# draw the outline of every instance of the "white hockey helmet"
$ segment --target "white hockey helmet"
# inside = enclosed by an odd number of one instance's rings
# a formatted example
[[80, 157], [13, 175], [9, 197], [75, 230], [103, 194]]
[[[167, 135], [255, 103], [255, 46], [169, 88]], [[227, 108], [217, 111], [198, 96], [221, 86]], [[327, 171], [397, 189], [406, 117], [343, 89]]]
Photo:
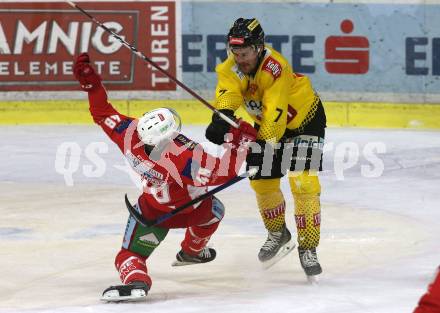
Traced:
[[153, 110], [146, 113], [138, 120], [137, 130], [138, 134], [140, 140], [147, 145], [154, 146], [165, 139], [173, 138], [180, 132], [181, 128], [181, 121], [180, 117], [176, 111], [170, 108], [160, 108]]

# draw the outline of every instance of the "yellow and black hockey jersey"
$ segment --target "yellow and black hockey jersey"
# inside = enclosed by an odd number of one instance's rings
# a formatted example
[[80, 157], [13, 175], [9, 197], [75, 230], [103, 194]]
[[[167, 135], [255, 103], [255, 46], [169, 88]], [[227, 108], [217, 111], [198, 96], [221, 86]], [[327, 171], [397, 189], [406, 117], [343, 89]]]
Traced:
[[235, 62], [232, 54], [222, 63], [217, 66], [218, 83], [216, 89], [215, 108], [220, 109], [228, 109], [236, 111], [242, 104], [253, 120], [260, 126], [257, 139], [273, 142], [278, 142], [286, 130], [299, 128], [305, 119], [314, 113], [319, 98], [315, 93], [308, 77], [293, 72], [292, 68], [286, 59], [279, 53], [269, 46], [265, 46], [265, 54], [255, 75], [251, 76], [242, 73]]

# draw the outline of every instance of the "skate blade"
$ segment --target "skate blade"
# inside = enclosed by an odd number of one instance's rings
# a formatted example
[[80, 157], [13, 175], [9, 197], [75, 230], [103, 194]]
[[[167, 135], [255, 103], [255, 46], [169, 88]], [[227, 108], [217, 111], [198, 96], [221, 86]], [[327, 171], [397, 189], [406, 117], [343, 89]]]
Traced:
[[278, 252], [273, 258], [267, 261], [262, 263], [264, 271], [272, 267], [288, 254], [294, 250], [295, 246], [295, 244], [293, 240], [291, 240], [285, 244]]
[[110, 303], [129, 302], [136, 302], [143, 301], [145, 300], [147, 295], [146, 294], [144, 290], [141, 290], [133, 289], [130, 296], [120, 296], [118, 292], [114, 293], [112, 292], [108, 292], [103, 295], [100, 300], [106, 302]]
[[318, 285], [319, 281], [318, 276], [316, 275], [310, 276], [312, 275], [305, 275], [307, 276], [307, 280], [310, 285]]
[[171, 264], [173, 267], [180, 266], [184, 266], [198, 264], [203, 264], [201, 263], [188, 262], [184, 262], [176, 260]]
[[115, 298], [111, 298], [101, 297], [101, 301], [109, 303], [117, 303], [134, 302], [138, 302], [145, 301], [147, 296], [141, 297], [123, 296], [121, 297]]

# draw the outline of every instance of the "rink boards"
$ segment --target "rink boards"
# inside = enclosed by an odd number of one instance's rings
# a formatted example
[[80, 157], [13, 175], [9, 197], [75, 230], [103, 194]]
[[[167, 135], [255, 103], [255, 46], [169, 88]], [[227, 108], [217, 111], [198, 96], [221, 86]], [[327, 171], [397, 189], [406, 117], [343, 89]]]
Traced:
[[[436, 104], [355, 102], [324, 102], [329, 127], [361, 127], [384, 128], [440, 129], [440, 120], [436, 117], [440, 116], [440, 105]], [[92, 124], [87, 102], [83, 100], [42, 100], [40, 101], [6, 101], [0, 102], [0, 124], [9, 125], [34, 124]], [[166, 106], [176, 109], [181, 116], [184, 123], [195, 125], [207, 125], [211, 118], [211, 111], [202, 104], [194, 100], [116, 100], [110, 102], [123, 114], [137, 117], [154, 108]], [[247, 114], [241, 108], [237, 114], [247, 119]]]

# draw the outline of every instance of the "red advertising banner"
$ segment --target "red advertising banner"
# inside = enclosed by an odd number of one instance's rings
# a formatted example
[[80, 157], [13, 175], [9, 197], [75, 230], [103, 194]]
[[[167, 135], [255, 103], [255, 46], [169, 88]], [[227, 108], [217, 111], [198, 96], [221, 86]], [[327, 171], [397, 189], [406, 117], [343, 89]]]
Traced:
[[[164, 75], [148, 65], [87, 17], [64, 2], [45, 2], [29, 3], [9, 2], [0, 4], [0, 91], [35, 91], [78, 90], [77, 83], [73, 77], [73, 64], [76, 56], [82, 52], [88, 52], [95, 67], [105, 82], [107, 89], [114, 90], [176, 90], [175, 84]], [[135, 2], [78, 2], [81, 7], [171, 74], [176, 77], [176, 32], [175, 3], [170, 1], [139, 1]]]

